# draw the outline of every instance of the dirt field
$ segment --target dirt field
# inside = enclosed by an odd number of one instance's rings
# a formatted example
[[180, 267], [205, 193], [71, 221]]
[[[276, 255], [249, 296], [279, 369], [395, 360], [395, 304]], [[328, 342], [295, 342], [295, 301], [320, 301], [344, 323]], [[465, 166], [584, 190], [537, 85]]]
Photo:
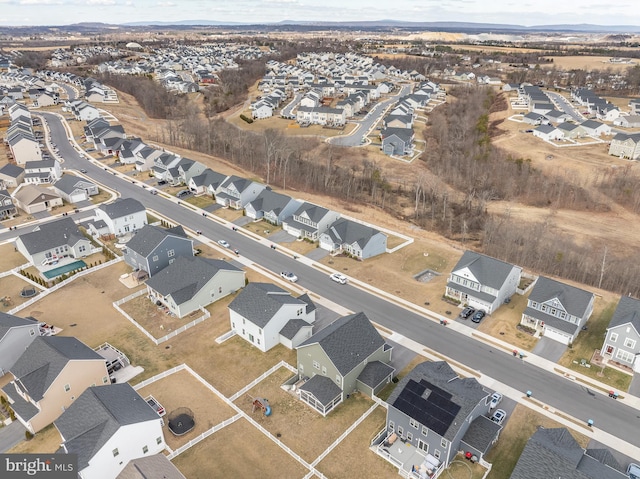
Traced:
[[581, 69], [589, 71], [594, 70], [604, 70], [609, 69], [615, 72], [623, 71], [633, 67], [637, 64], [637, 60], [631, 60], [635, 63], [620, 63], [608, 62], [611, 57], [605, 56], [553, 56], [548, 58], [552, 59], [553, 63], [540, 65], [544, 68], [549, 68], [553, 67], [568, 70], [577, 69]]
[[[26, 287], [31, 287], [31, 284], [14, 275], [11, 275], [6, 277], [0, 278], [0, 312], [6, 312], [27, 301], [30, 298], [24, 298], [20, 296], [21, 291]], [[36, 288], [37, 292], [41, 289]]]
[[[162, 404], [168, 414], [164, 417], [165, 425], [163, 429], [164, 437], [168, 446], [175, 450], [214, 426], [237, 414], [231, 407], [226, 404], [187, 371], [180, 371], [143, 388], [138, 391], [143, 398], [151, 395]], [[172, 434], [168, 427], [169, 417], [173, 411], [182, 407], [187, 407], [194, 413], [195, 427], [191, 432], [179, 437]]]
[[17, 251], [13, 242], [0, 245], [0, 272], [4, 272], [27, 263], [26, 258], [22, 254]]
[[294, 395], [285, 391], [280, 387], [283, 382], [292, 377], [292, 373], [285, 369], [281, 369], [236, 400], [236, 404], [247, 413], [251, 415], [252, 405], [252, 397], [264, 397], [268, 399], [272, 409], [272, 415], [267, 417], [255, 411], [251, 416], [260, 424], [294, 450], [307, 461], [312, 462], [359, 417], [374, 403], [368, 398], [358, 393], [354, 394], [333, 410], [328, 418], [324, 418], [309, 406], [303, 403]]

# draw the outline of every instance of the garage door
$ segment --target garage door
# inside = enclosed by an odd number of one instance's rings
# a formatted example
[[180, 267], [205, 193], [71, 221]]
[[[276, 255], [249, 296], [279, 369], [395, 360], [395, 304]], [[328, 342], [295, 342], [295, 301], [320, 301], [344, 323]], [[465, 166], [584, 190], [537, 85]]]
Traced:
[[571, 335], [552, 329], [545, 327], [544, 332], [544, 336], [546, 337], [568, 345], [571, 339]]

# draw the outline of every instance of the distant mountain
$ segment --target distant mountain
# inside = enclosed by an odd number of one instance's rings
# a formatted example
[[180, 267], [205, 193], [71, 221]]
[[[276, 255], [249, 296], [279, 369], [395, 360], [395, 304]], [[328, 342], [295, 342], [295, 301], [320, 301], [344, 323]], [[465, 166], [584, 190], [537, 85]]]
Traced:
[[122, 26], [194, 26], [229, 26], [248, 25], [247, 23], [237, 22], [226, 22], [211, 20], [183, 20], [181, 21], [175, 21], [169, 22], [155, 21], [143, 22], [145, 21], [123, 23]]

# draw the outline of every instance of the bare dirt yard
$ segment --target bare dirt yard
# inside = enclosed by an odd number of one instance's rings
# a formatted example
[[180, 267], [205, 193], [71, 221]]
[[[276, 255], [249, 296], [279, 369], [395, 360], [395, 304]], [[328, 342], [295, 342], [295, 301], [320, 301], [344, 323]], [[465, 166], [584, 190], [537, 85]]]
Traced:
[[309, 471], [267, 437], [255, 428], [246, 420], [240, 419], [207, 438], [175, 458], [173, 462], [188, 479], [195, 479], [259, 477], [263, 479], [280, 479], [284, 477], [302, 477]]
[[[26, 302], [29, 298], [22, 297], [21, 294], [24, 288], [32, 288], [32, 285], [28, 282], [15, 275], [11, 275], [0, 278], [0, 312], [8, 312], [17, 306]], [[34, 288], [39, 292], [40, 288]]]
[[0, 245], [0, 272], [4, 272], [27, 263], [26, 258], [22, 254], [17, 251], [13, 242]]
[[[144, 398], [151, 394], [164, 407], [167, 414], [164, 418], [165, 424], [163, 430], [166, 445], [175, 450], [214, 426], [235, 415], [235, 411], [187, 371], [183, 370], [155, 382], [137, 391]], [[189, 408], [193, 413], [195, 424], [194, 429], [182, 436], [174, 436], [168, 427], [168, 419], [172, 412], [183, 407]]]
[[637, 64], [637, 60], [633, 60], [635, 63], [625, 63], [611, 62], [609, 61], [611, 57], [607, 56], [555, 56], [547, 57], [553, 60], [553, 63], [540, 65], [544, 68], [549, 68], [553, 66], [565, 70], [580, 69], [588, 71], [610, 69], [615, 72], [623, 71], [633, 67]]

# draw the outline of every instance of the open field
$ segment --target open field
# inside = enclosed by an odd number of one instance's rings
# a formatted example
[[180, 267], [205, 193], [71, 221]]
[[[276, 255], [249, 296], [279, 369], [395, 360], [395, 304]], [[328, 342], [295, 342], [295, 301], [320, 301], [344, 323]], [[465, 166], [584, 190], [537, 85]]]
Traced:
[[4, 272], [27, 263], [26, 258], [22, 254], [18, 252], [15, 246], [14, 242], [11, 242], [0, 245], [0, 272]]
[[309, 471], [244, 419], [240, 419], [209, 437], [175, 458], [173, 462], [188, 479], [208, 479], [217, 477], [226, 478], [258, 477], [262, 479], [280, 479], [284, 477], [302, 477]]
[[623, 71], [629, 68], [633, 68], [638, 62], [637, 58], [631, 60], [635, 63], [615, 63], [609, 62], [610, 56], [552, 56], [547, 58], [553, 59], [553, 63], [541, 64], [541, 67], [546, 68], [554, 67], [566, 70], [581, 69], [589, 71], [594, 70], [604, 70], [609, 69], [615, 72]]

